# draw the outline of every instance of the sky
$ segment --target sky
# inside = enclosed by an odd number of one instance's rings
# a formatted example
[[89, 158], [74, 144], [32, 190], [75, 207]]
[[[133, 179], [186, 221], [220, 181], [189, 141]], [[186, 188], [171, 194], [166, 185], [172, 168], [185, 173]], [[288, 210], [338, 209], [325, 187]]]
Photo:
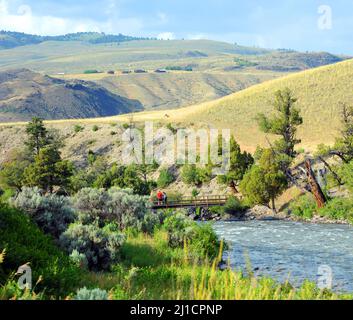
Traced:
[[268, 48], [284, 48], [305, 51], [327, 51], [339, 54], [353, 54], [353, 0], [164, 0], [4, 0], [0, 0], [0, 29], [45, 35], [54, 35], [78, 32], [95, 31], [115, 34], [122, 33], [128, 35], [148, 37], [156, 37], [162, 39], [207, 39], [223, 41], [244, 45]]

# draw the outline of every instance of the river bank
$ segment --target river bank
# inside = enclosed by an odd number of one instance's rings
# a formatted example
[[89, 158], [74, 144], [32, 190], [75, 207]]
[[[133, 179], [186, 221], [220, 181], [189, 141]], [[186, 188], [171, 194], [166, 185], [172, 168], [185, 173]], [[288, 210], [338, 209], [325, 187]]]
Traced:
[[261, 221], [280, 221], [299, 222], [315, 224], [331, 224], [350, 225], [349, 221], [345, 220], [337, 219], [331, 219], [327, 217], [316, 215], [309, 219], [306, 219], [283, 211], [279, 212], [275, 212], [271, 209], [265, 206], [256, 206], [252, 208], [242, 212], [237, 212], [236, 214], [218, 213], [213, 213], [210, 209], [204, 208], [200, 210], [198, 215], [197, 210], [192, 208], [187, 210], [187, 215], [192, 219], [196, 221], [238, 221], [242, 222], [247, 221], [252, 221], [256, 220]]
[[162, 231], [156, 231], [153, 236], [139, 235], [128, 237], [124, 250], [124, 262], [110, 274], [105, 273], [98, 275], [90, 273], [87, 277], [87, 283], [93, 286], [98, 286], [110, 292], [113, 299], [150, 299], [223, 300], [284, 300], [311, 299], [315, 300], [338, 299], [351, 299], [352, 295], [343, 295], [321, 290], [312, 282], [306, 281], [298, 286], [292, 286], [284, 281], [279, 282], [267, 276], [256, 275], [246, 276], [240, 271], [230, 268], [222, 270], [217, 267], [221, 261], [216, 259], [215, 263], [190, 259], [190, 252], [187, 246], [183, 248], [171, 248], [168, 244], [168, 238], [166, 233]]

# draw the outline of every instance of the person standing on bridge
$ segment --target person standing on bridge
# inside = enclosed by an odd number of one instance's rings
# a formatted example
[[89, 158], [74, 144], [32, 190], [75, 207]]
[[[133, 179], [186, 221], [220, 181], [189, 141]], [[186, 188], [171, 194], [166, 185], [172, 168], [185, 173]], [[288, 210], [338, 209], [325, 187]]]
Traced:
[[157, 193], [157, 195], [158, 205], [162, 205], [164, 201], [164, 194], [163, 192], [159, 190]]
[[167, 192], [163, 192], [163, 204], [166, 205], [167, 205], [168, 197], [166, 193]]

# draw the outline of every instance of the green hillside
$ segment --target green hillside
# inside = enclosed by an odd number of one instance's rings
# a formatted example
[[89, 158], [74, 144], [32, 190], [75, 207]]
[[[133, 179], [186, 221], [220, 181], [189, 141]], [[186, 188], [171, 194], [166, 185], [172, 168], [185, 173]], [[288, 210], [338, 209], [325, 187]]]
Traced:
[[116, 35], [108, 35], [104, 33], [92, 32], [85, 32], [75, 33], [57, 36], [43, 36], [27, 34], [18, 32], [5, 31], [1, 30], [0, 33], [0, 49], [7, 49], [22, 46], [28, 45], [37, 44], [48, 41], [81, 41], [94, 44], [103, 43], [119, 43], [127, 41], [138, 40], [149, 40], [146, 38], [141, 38], [123, 35], [122, 34]]
[[[266, 136], [260, 132], [255, 118], [260, 112], [269, 114], [273, 111], [272, 102], [275, 91], [286, 87], [290, 88], [298, 99], [297, 105], [300, 109], [304, 119], [304, 123], [297, 132], [302, 140], [302, 146], [309, 150], [315, 149], [319, 143], [332, 143], [340, 128], [340, 112], [342, 102], [351, 105], [353, 100], [352, 80], [353, 76], [353, 59], [347, 61], [302, 72], [266, 82], [214, 101], [204, 103], [182, 108], [165, 111], [150, 111], [140, 112], [133, 115], [134, 121], [139, 122], [148, 120], [167, 123], [171, 122], [183, 126], [189, 124], [200, 126], [212, 126], [220, 128], [228, 128], [232, 130], [243, 148], [254, 151], [257, 145], [267, 145]], [[78, 120], [63, 120], [51, 122], [62, 126], [78, 123], [101, 124], [117, 121], [122, 122], [130, 121], [131, 115], [122, 115], [113, 117]]]
[[[189, 66], [193, 71], [237, 71], [246, 69], [250, 71], [257, 70], [268, 70], [277, 72], [296, 71], [336, 62], [344, 58], [324, 53], [301, 53], [292, 51], [270, 50], [252, 47], [246, 47], [234, 44], [207, 40], [173, 40], [169, 41], [157, 40], [137, 40], [127, 37], [128, 41], [114, 41], [114, 36], [105, 36], [101, 39], [101, 34], [91, 33], [83, 33], [49, 38], [44, 41], [36, 36], [23, 35], [23, 45], [7, 50], [0, 50], [0, 69], [17, 68], [26, 68], [36, 71], [49, 74], [62, 73], [70, 74], [75, 73], [81, 73], [89, 69], [96, 69], [101, 71], [116, 70], [134, 70], [134, 68], [143, 68], [149, 70], [160, 68]], [[14, 42], [22, 39], [12, 39], [8, 34], [0, 34], [0, 48], [4, 38], [11, 38]]]
[[[242, 147], [253, 152], [258, 145], [267, 145], [266, 136], [259, 130], [256, 119], [258, 113], [270, 114], [273, 110], [272, 103], [275, 91], [287, 87], [293, 90], [294, 94], [298, 99], [297, 104], [304, 119], [304, 123], [297, 132], [302, 140], [302, 146], [308, 151], [316, 149], [317, 145], [321, 143], [332, 143], [340, 130], [340, 118], [341, 104], [345, 103], [351, 106], [353, 99], [352, 81], [353, 75], [353, 60], [349, 60], [340, 63], [298, 73], [263, 83], [217, 100], [182, 108], [165, 111], [148, 111], [136, 113], [132, 116], [135, 122], [154, 121], [160, 123], [174, 123], [180, 126], [190, 125], [223, 128], [228, 128], [232, 130]], [[62, 128], [78, 123], [87, 124], [109, 124], [113, 122], [128, 122], [131, 118], [131, 114], [118, 116], [92, 119], [74, 120], [61, 120], [49, 122]]]
[[275, 91], [286, 87], [290, 88], [298, 99], [297, 105], [300, 109], [304, 119], [304, 123], [300, 128], [298, 133], [302, 140], [302, 145], [306, 148], [313, 148], [320, 143], [329, 143], [333, 141], [340, 128], [340, 112], [342, 102], [351, 105], [353, 100], [352, 80], [353, 76], [353, 59], [336, 64], [306, 71], [257, 85], [219, 100], [185, 108], [175, 112], [175, 114], [169, 113], [178, 122], [202, 122], [222, 128], [231, 128], [242, 145], [249, 149], [254, 150], [257, 145], [266, 143], [265, 136], [259, 130], [255, 119], [258, 113], [270, 114], [273, 110], [271, 103]]
[[[346, 58], [326, 53], [307, 52], [303, 53], [286, 50], [270, 50], [253, 47], [248, 47], [222, 42], [206, 40], [170, 40], [141, 39], [120, 35], [107, 35], [99, 33], [79, 33], [53, 37], [42, 37], [10, 32], [0, 32], [0, 47], [10, 48], [0, 51], [0, 71], [12, 69], [24, 68], [66, 80], [76, 79], [94, 81], [114, 93], [129, 99], [137, 100], [146, 109], [171, 109], [214, 100], [266, 81], [285, 76], [291, 73], [338, 62]], [[95, 70], [100, 73], [86, 75], [86, 70]], [[156, 69], [168, 69], [167, 73], [156, 73]], [[141, 74], [135, 74], [136, 69], [142, 69], [147, 72]]]
[[24, 67], [44, 73], [80, 73], [88, 69], [96, 69], [104, 71], [115, 69], [129, 69], [141, 67], [148, 69], [162, 68], [175, 65], [191, 65], [197, 69], [200, 63], [202, 68], [213, 68], [219, 66], [224, 67], [224, 58], [233, 66], [233, 55], [240, 54], [263, 54], [269, 51], [255, 48], [248, 48], [220, 42], [206, 40], [190, 41], [175, 40], [171, 41], [152, 40], [94, 44], [87, 42], [77, 41], [48, 41], [37, 44], [17, 47], [9, 50], [0, 50], [0, 68], [4, 69], [12, 67]]

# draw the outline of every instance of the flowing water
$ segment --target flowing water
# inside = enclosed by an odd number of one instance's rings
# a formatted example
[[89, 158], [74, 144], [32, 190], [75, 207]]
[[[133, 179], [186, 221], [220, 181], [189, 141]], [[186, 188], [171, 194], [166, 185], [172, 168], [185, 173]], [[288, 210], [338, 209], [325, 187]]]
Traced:
[[251, 266], [257, 276], [266, 275], [283, 282], [289, 279], [293, 285], [300, 285], [305, 278], [320, 284], [323, 275], [329, 275], [329, 269], [322, 266], [329, 266], [332, 271], [332, 278], [333, 290], [337, 292], [353, 292], [353, 227], [345, 225], [308, 224], [279, 221], [253, 221], [249, 222], [217, 222], [214, 226], [217, 234], [231, 246], [225, 256], [233, 268], [246, 270], [246, 263], [250, 258]]

